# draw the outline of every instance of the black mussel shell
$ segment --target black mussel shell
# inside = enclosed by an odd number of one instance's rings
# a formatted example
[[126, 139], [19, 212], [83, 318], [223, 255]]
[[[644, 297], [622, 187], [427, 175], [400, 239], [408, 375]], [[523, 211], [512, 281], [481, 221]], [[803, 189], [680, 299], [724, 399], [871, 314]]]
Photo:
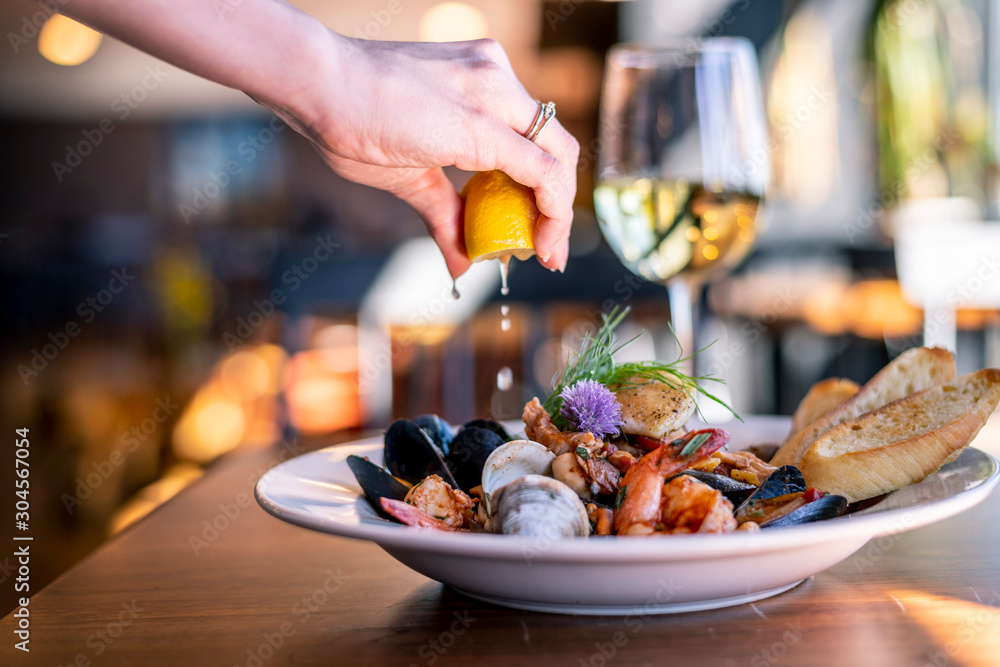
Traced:
[[392, 517], [383, 510], [380, 503], [381, 498], [386, 497], [397, 500], [403, 500], [410, 489], [383, 468], [378, 466], [366, 459], [355, 455], [350, 455], [347, 459], [347, 463], [365, 494], [366, 499], [379, 515], [385, 518], [392, 519]]
[[461, 489], [468, 492], [474, 487], [481, 484], [483, 470], [486, 460], [494, 450], [505, 443], [504, 439], [498, 434], [490, 429], [466, 426], [455, 437], [451, 445], [451, 450], [446, 461]]
[[762, 529], [775, 527], [790, 526], [824, 520], [838, 517], [844, 514], [848, 504], [846, 498], [838, 495], [826, 495], [795, 510], [794, 511], [761, 524]]
[[455, 430], [448, 422], [433, 414], [427, 414], [415, 417], [412, 421], [416, 424], [430, 437], [432, 441], [441, 451], [445, 455], [449, 452], [450, 444], [455, 436]]
[[795, 466], [787, 465], [778, 468], [770, 474], [764, 482], [758, 487], [756, 491], [745, 500], [743, 504], [761, 499], [775, 498], [789, 494], [804, 492], [806, 488], [804, 479], [800, 471]]
[[737, 508], [744, 502], [753, 494], [757, 487], [751, 484], [745, 483], [726, 476], [701, 470], [685, 470], [666, 479], [667, 483], [680, 475], [688, 475], [719, 491]]
[[386, 466], [391, 474], [414, 485], [430, 475], [437, 474], [454, 487], [456, 485], [455, 480], [445, 462], [441, 452], [424, 430], [412, 421], [403, 419], [395, 422], [387, 429], [385, 436], [384, 458]]
[[501, 424], [495, 421], [487, 419], [474, 419], [464, 424], [462, 429], [477, 428], [481, 428], [489, 430], [500, 436], [504, 442], [508, 442], [512, 440], [511, 436]]

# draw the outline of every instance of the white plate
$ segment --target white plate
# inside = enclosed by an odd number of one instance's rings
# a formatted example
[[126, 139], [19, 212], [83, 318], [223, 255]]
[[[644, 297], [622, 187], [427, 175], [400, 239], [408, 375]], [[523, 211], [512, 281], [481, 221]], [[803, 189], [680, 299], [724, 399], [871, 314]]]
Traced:
[[[363, 497], [345, 460], [350, 453], [365, 456], [380, 464], [383, 458], [380, 438], [327, 448], [288, 461], [267, 472], [258, 483], [254, 494], [264, 510], [287, 522], [330, 534], [373, 541], [404, 565], [478, 600], [528, 610], [579, 614], [639, 614], [688, 612], [749, 602], [780, 593], [850, 556], [870, 539], [914, 529], [958, 514], [986, 498], [1000, 479], [995, 458], [969, 447], [956, 460], [920, 483], [895, 492], [872, 508], [833, 520], [748, 534], [694, 535], [647, 538], [592, 538], [549, 541], [488, 534], [448, 533], [416, 529], [380, 519]], [[783, 439], [789, 427], [787, 418], [758, 417], [725, 426], [733, 435], [730, 448]]]

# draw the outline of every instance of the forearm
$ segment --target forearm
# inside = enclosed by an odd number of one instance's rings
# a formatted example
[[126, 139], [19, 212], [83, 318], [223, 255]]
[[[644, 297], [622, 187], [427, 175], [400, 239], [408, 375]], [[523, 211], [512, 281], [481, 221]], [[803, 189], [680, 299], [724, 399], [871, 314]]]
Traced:
[[330, 85], [329, 74], [337, 71], [339, 55], [333, 41], [336, 37], [314, 18], [278, 0], [74, 0], [63, 5], [61, 11], [70, 17], [154, 55], [165, 61], [220, 84], [241, 90], [270, 106], [289, 107], [290, 101], [296, 106], [290, 111], [307, 123], [313, 122], [321, 106], [322, 92], [316, 89], [324, 83]]

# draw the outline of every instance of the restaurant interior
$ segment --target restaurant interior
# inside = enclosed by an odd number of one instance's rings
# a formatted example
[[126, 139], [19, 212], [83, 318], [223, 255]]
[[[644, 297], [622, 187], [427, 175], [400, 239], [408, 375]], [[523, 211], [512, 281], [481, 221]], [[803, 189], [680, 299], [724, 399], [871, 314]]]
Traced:
[[[614, 305], [632, 309], [619, 334], [636, 340], [626, 351], [636, 359], [678, 357], [666, 289], [626, 270], [603, 236], [594, 208], [605, 57], [615, 43], [740, 36], [754, 45], [762, 87], [770, 178], [759, 216], [740, 232], [753, 249], [732, 270], [714, 277], [695, 301], [700, 370], [725, 381], [712, 389], [741, 414], [790, 414], [811, 384], [831, 375], [863, 382], [902, 351], [926, 343], [954, 349], [959, 373], [1000, 365], [1000, 290], [995, 260], [970, 268], [961, 249], [992, 242], [1000, 251], [996, 142], [1000, 102], [999, 5], [987, 0], [632, 0], [292, 1], [340, 33], [365, 39], [447, 41], [489, 37], [500, 42], [530, 96], [555, 103], [560, 121], [581, 145], [569, 262], [564, 273], [546, 271], [534, 261], [512, 262], [507, 296], [495, 261], [476, 264], [458, 283], [456, 300], [443, 261], [416, 213], [390, 194], [346, 181], [329, 170], [309, 143], [242, 93], [209, 82], [55, 13], [58, 4], [10, 0], [0, 4], [0, 125], [0, 291], [4, 299], [1, 397], [6, 428], [30, 428], [36, 540], [51, 546], [33, 564], [34, 584], [42, 586], [197, 481], [213, 464], [247, 450], [271, 449], [285, 458], [382, 430], [395, 418], [434, 413], [457, 425], [475, 417], [516, 421], [526, 400], [546, 393], [572, 346]], [[471, 174], [449, 167], [448, 176], [459, 189]], [[12, 591], [4, 587], [0, 613], [14, 609]]]

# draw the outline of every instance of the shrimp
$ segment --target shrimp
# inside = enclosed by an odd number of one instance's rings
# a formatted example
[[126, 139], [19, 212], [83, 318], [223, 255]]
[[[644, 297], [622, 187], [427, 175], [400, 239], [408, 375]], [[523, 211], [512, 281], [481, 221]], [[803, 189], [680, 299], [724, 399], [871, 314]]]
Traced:
[[403, 501], [382, 498], [380, 502], [384, 510], [405, 524], [419, 527], [443, 530], [456, 531], [468, 526], [473, 516], [474, 501], [460, 489], [454, 489], [436, 474], [427, 477], [410, 489]]
[[[658, 532], [657, 524], [662, 524], [662, 507], [664, 480], [669, 476], [708, 456], [728, 442], [729, 433], [721, 429], [706, 429], [689, 433], [676, 444], [668, 443], [645, 455], [628, 468], [622, 480], [615, 516], [615, 529], [617, 534], [642, 536]], [[679, 454], [691, 440], [702, 433], [710, 435], [695, 451], [684, 459]]]
[[536, 397], [525, 405], [522, 418], [525, 425], [525, 432], [528, 438], [545, 446], [557, 456], [582, 448], [595, 455], [604, 448], [604, 442], [589, 432], [562, 432], [553, 423], [550, 416]]
[[717, 490], [698, 480], [687, 475], [680, 475], [664, 485], [661, 509], [661, 520], [664, 526], [664, 532], [673, 533], [719, 533], [730, 532], [737, 529], [737, 521], [733, 514], [734, 509], [732, 503]]

